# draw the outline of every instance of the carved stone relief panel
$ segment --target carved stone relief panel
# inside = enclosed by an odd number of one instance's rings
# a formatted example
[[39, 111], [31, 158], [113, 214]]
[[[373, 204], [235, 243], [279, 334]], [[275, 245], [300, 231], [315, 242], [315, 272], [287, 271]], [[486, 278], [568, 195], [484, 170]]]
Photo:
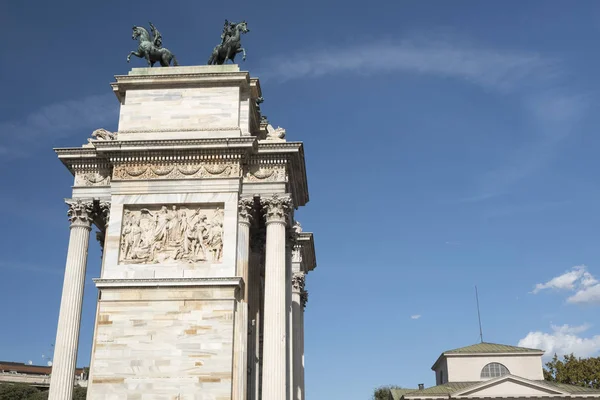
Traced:
[[196, 162], [198, 163], [180, 164], [168, 164], [148, 163], [128, 165], [118, 165], [114, 167], [113, 175], [113, 179], [118, 180], [153, 179], [181, 179], [204, 178], [220, 178], [239, 177], [240, 173], [239, 162], [226, 162], [218, 163]]
[[221, 206], [189, 205], [179, 205], [125, 206], [121, 231], [119, 263], [123, 264], [132, 263], [145, 264], [183, 262], [211, 262], [216, 263], [222, 261], [223, 239], [223, 227], [224, 213]]
[[106, 170], [101, 171], [81, 172], [78, 171], [75, 176], [75, 186], [106, 186], [110, 185], [110, 171]]
[[286, 182], [286, 171], [284, 165], [250, 165], [247, 169], [244, 178], [244, 182]]

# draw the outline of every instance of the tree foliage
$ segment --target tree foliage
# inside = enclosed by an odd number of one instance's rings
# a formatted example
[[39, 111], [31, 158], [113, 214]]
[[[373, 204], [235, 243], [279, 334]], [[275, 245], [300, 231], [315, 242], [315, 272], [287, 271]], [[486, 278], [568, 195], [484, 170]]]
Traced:
[[373, 394], [371, 398], [371, 400], [393, 400], [392, 394], [391, 391], [393, 389], [401, 389], [401, 387], [400, 386], [392, 385], [388, 385], [384, 386], [381, 386], [375, 389]]
[[560, 383], [569, 384], [585, 387], [600, 389], [600, 357], [583, 358], [577, 358], [572, 354], [564, 356], [561, 361], [555, 353], [552, 360], [546, 363], [546, 368], [544, 371], [544, 378], [549, 381]]
[[[0, 384], [0, 400], [48, 400], [48, 390], [44, 391], [32, 386], [24, 384]], [[81, 387], [74, 387], [73, 400], [86, 400], [86, 389]]]

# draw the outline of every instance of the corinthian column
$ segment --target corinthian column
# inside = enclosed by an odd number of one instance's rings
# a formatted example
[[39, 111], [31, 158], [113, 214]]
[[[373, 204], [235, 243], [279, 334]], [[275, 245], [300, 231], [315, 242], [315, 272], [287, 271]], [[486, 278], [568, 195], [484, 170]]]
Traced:
[[287, 335], [286, 330], [288, 314], [286, 308], [286, 264], [286, 227], [288, 215], [292, 206], [290, 197], [280, 197], [276, 195], [270, 198], [261, 198], [261, 203], [265, 214], [266, 234], [265, 279], [264, 330], [263, 355], [262, 400], [285, 400], [289, 398], [287, 369], [288, 355], [286, 351]]
[[238, 229], [237, 252], [237, 275], [242, 277], [244, 284], [243, 296], [238, 303], [238, 310], [236, 314], [236, 339], [235, 344], [236, 348], [235, 357], [235, 374], [234, 379], [233, 394], [232, 398], [235, 400], [247, 400], [247, 394], [248, 358], [247, 352], [248, 348], [248, 318], [249, 270], [250, 228], [254, 203], [253, 199], [244, 198], [239, 200], [238, 207]]
[[66, 200], [69, 207], [68, 215], [71, 225], [70, 235], [62, 294], [50, 385], [49, 400], [67, 400], [72, 398], [79, 337], [81, 315], [90, 230], [93, 219], [93, 202], [81, 200]]
[[305, 286], [305, 274], [301, 272], [293, 274], [292, 283], [292, 306], [293, 326], [292, 330], [293, 342], [293, 389], [292, 400], [304, 400], [304, 326], [302, 294]]

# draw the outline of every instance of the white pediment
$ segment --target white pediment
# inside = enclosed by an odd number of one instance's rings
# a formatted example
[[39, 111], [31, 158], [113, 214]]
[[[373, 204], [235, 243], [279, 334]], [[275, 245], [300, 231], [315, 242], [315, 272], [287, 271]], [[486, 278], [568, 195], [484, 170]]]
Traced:
[[569, 395], [567, 393], [540, 383], [512, 375], [508, 375], [502, 377], [482, 382], [482, 383], [462, 390], [454, 394], [452, 398], [466, 398], [489, 397], [518, 397], [553, 396], [560, 396]]

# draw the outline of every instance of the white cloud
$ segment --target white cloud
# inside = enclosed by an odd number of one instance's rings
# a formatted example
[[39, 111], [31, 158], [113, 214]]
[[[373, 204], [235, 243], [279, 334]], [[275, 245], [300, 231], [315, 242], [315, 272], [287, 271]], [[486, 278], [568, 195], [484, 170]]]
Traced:
[[553, 278], [545, 283], [540, 283], [536, 284], [533, 293], [535, 294], [542, 290], [546, 289], [569, 290], [575, 290], [575, 284], [582, 279], [583, 276], [586, 271], [585, 266], [576, 266], [571, 269], [573, 270], [568, 271], [563, 274]]
[[395, 42], [379, 40], [376, 42], [342, 48], [313, 50], [293, 54], [284, 59], [278, 58], [276, 62], [267, 60], [268, 67], [263, 73], [266, 77], [281, 80], [311, 78], [334, 74], [347, 73], [367, 75], [399, 71], [440, 76], [461, 79], [488, 88], [504, 92], [516, 89], [518, 85], [550, 77], [555, 73], [556, 63], [535, 53], [528, 52], [508, 51], [480, 48], [433, 39], [407, 39]]
[[422, 317], [420, 316], [422, 315], [417, 314], [415, 315], [411, 315], [411, 317], [410, 318], [414, 320], [416, 320]]
[[573, 353], [576, 357], [588, 357], [596, 355], [600, 352], [600, 335], [596, 335], [591, 337], [586, 338], [578, 336], [578, 334], [586, 331], [590, 326], [585, 324], [581, 326], [572, 326], [567, 325], [557, 326], [552, 326], [552, 332], [548, 333], [537, 331], [528, 333], [524, 338], [519, 341], [518, 346], [541, 349], [545, 351], [544, 358], [547, 359], [552, 357], [555, 353], [560, 356]]
[[76, 132], [81, 136], [81, 145], [94, 129], [118, 122], [118, 102], [112, 93], [102, 95], [93, 95], [74, 100], [63, 101], [43, 106], [22, 118], [4, 121], [0, 121], [0, 153], [13, 157], [26, 156], [32, 146], [48, 145], [57, 138], [67, 136]]
[[347, 47], [313, 49], [290, 54], [285, 59], [277, 58], [267, 59], [262, 77], [282, 81], [297, 79], [317, 78], [329, 75], [349, 74], [370, 76], [397, 73], [409, 73], [461, 80], [500, 94], [513, 96], [531, 119], [529, 134], [522, 139], [522, 144], [506, 154], [503, 161], [475, 177], [475, 192], [460, 200], [470, 202], [486, 200], [507, 192], [514, 184], [537, 173], [554, 158], [561, 142], [572, 133], [586, 108], [587, 102], [580, 94], [569, 91], [561, 81], [563, 67], [560, 62], [533, 52], [504, 50], [471, 45], [455, 39], [423, 38], [418, 37], [396, 41], [382, 40]]
[[568, 303], [577, 303], [600, 304], [600, 282], [588, 271], [586, 266], [582, 265], [574, 267], [570, 270], [544, 283], [537, 283], [531, 293], [537, 294], [542, 290], [549, 289], [576, 292], [566, 299]]

